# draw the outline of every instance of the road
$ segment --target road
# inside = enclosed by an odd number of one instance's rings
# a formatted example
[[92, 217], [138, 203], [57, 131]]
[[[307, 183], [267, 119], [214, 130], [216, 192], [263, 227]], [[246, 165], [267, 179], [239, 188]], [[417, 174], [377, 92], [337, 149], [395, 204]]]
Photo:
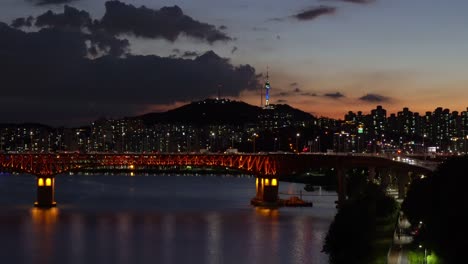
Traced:
[[412, 236], [408, 235], [398, 235], [398, 233], [405, 233], [404, 230], [408, 230], [411, 226], [407, 219], [402, 216], [400, 216], [398, 220], [398, 226], [394, 233], [393, 244], [389, 251], [387, 258], [387, 264], [410, 264], [407, 252], [408, 251], [404, 248], [413, 241]]

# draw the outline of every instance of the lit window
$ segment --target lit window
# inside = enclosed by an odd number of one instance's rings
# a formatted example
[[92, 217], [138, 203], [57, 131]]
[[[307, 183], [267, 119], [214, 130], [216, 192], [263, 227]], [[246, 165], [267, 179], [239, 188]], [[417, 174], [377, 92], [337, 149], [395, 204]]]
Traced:
[[44, 180], [41, 178], [39, 178], [38, 181], [38, 186], [44, 186]]
[[269, 179], [265, 179], [265, 186], [269, 186], [270, 182], [269, 184]]
[[51, 186], [52, 184], [51, 178], [47, 178], [45, 182], [46, 187], [47, 186]]

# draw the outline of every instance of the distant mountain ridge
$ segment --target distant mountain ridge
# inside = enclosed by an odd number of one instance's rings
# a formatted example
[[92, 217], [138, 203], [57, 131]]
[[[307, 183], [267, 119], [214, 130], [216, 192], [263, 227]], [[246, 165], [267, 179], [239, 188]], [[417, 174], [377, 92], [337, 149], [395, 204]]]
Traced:
[[241, 125], [248, 123], [258, 123], [260, 117], [269, 111], [273, 111], [287, 115], [294, 120], [300, 120], [309, 121], [316, 118], [312, 115], [285, 104], [273, 105], [273, 109], [266, 109], [248, 104], [244, 102], [225, 99], [206, 99], [206, 100], [194, 102], [165, 112], [155, 113], [150, 113], [135, 117], [142, 120], [146, 125], [150, 125], [164, 123], [184, 123], [196, 125], [222, 124]]

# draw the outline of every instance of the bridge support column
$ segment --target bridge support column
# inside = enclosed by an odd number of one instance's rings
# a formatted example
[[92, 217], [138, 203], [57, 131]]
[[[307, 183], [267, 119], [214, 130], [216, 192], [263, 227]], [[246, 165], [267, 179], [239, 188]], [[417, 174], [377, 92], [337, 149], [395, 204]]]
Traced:
[[276, 178], [257, 178], [256, 181], [256, 195], [255, 200], [260, 203], [263, 203], [274, 204], [278, 202], [278, 179]]
[[37, 190], [37, 200], [33, 206], [45, 208], [55, 207], [56, 203], [54, 199], [55, 185], [55, 178], [51, 176], [39, 176], [36, 178]]
[[410, 175], [409, 177], [410, 172], [404, 171], [398, 171], [397, 177], [398, 183], [398, 198], [400, 199], [404, 199], [406, 196], [407, 187], [409, 183], [410, 179]]
[[374, 167], [369, 167], [368, 170], [368, 182], [374, 182], [376, 174], [376, 168]]
[[343, 168], [337, 168], [337, 173], [338, 187], [337, 191], [338, 195], [338, 205], [342, 204], [346, 199], [346, 177], [345, 169]]
[[380, 178], [381, 178], [380, 184], [383, 190], [387, 190], [390, 185], [391, 181], [391, 171], [387, 169], [382, 169], [380, 174]]

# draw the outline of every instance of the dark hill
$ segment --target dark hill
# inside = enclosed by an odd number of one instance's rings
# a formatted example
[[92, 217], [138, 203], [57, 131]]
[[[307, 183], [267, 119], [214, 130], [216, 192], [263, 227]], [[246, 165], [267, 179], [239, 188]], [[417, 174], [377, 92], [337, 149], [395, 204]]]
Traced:
[[311, 120], [315, 118], [312, 115], [286, 105], [275, 105], [275, 109], [265, 110], [259, 107], [242, 102], [223, 99], [218, 100], [214, 99], [206, 99], [206, 100], [191, 103], [175, 109], [160, 113], [150, 113], [136, 117], [142, 119], [146, 125], [151, 125], [161, 123], [183, 123], [195, 125], [215, 125], [219, 124], [242, 125], [248, 123], [257, 123], [263, 111], [274, 111], [283, 112], [295, 120]]

